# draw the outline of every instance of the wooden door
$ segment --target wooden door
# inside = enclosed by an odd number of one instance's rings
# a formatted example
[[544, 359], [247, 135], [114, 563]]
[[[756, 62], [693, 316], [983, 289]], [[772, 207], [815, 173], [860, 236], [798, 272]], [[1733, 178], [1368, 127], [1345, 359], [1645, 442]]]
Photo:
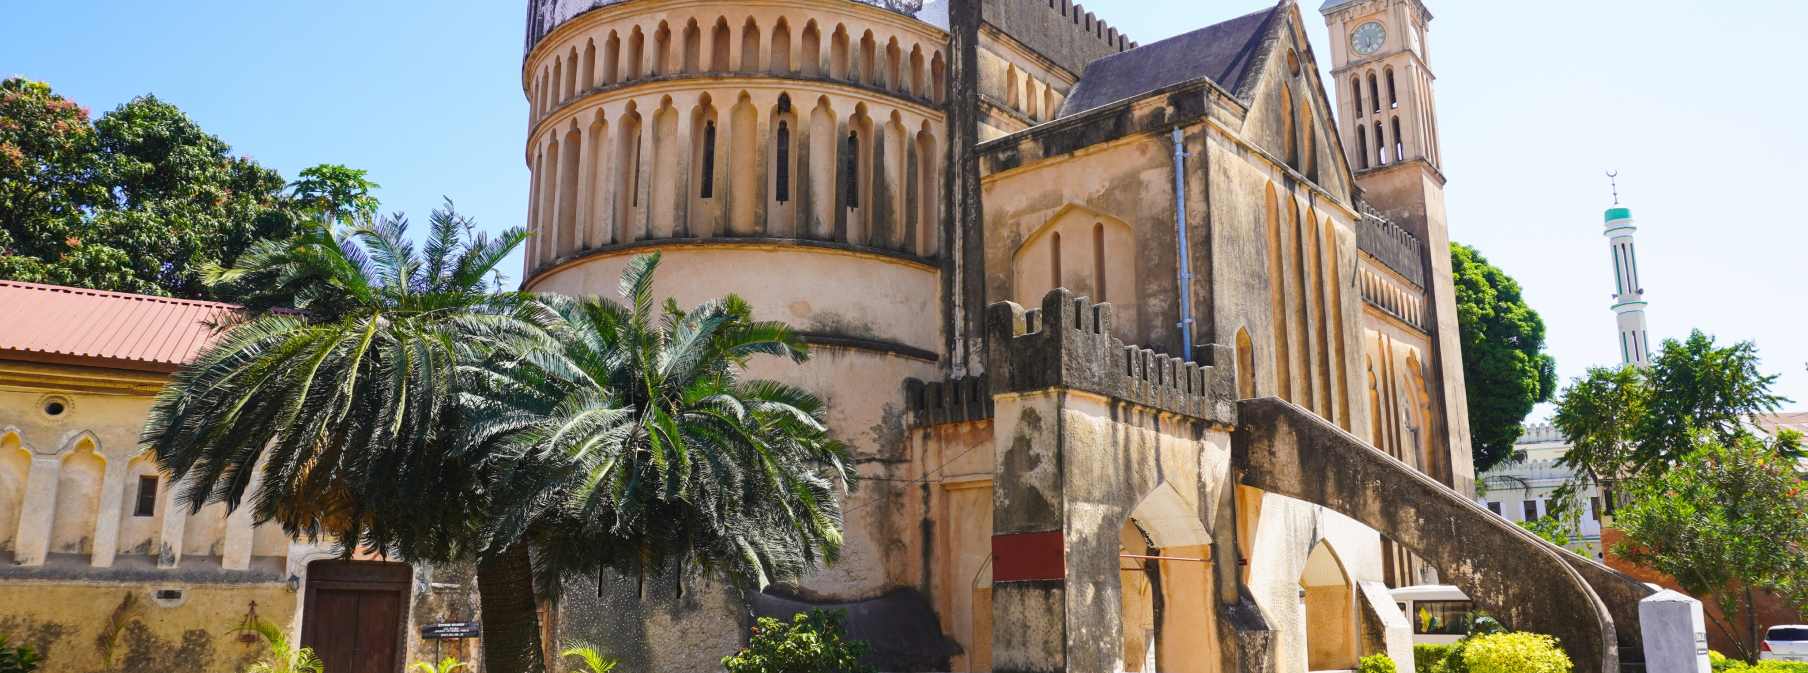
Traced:
[[411, 568], [403, 564], [333, 561], [322, 561], [309, 564], [308, 587], [304, 609], [302, 644], [315, 650], [326, 670], [335, 673], [396, 673], [401, 670], [400, 646], [403, 638], [404, 604], [407, 598]]

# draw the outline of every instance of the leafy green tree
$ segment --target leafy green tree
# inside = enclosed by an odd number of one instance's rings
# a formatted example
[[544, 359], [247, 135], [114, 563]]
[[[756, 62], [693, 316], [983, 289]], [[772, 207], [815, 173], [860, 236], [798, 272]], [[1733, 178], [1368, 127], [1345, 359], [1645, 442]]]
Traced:
[[735, 654], [724, 658], [722, 662], [728, 673], [870, 673], [873, 669], [857, 661], [870, 649], [865, 642], [846, 638], [843, 613], [821, 610], [796, 613], [789, 624], [770, 617], [759, 618], [753, 628], [749, 645]]
[[230, 265], [257, 240], [287, 238], [296, 232], [298, 218], [284, 193], [282, 176], [248, 158], [232, 156], [226, 142], [205, 132], [177, 107], [152, 96], [138, 97], [90, 123], [86, 110], [54, 93], [47, 84], [12, 77], [0, 83], [0, 238], [0, 277], [122, 291], [196, 298], [215, 298], [201, 277], [207, 265]]
[[[1647, 471], [1629, 483], [1633, 502], [1617, 512], [1615, 524], [1626, 534], [1626, 542], [1615, 549], [1626, 558], [1674, 578], [1685, 591], [1696, 596], [1712, 596], [1722, 610], [1707, 613], [1718, 629], [1736, 644], [1739, 656], [1749, 662], [1757, 661], [1760, 640], [1754, 599], [1757, 592], [1772, 592], [1789, 597], [1798, 605], [1808, 604], [1808, 517], [1808, 485], [1796, 460], [1781, 455], [1776, 444], [1792, 440], [1780, 437], [1767, 443], [1749, 434], [1735, 434], [1729, 442], [1703, 430], [1694, 444], [1696, 449], [1665, 471]], [[1744, 615], [1744, 630], [1727, 621], [1727, 615]]]
[[1475, 469], [1479, 473], [1509, 460], [1522, 430], [1522, 422], [1537, 403], [1549, 401], [1557, 388], [1554, 358], [1545, 353], [1545, 328], [1541, 317], [1524, 302], [1519, 284], [1470, 246], [1453, 243], [1451, 252]]
[[[749, 307], [734, 295], [684, 311], [668, 300], [662, 312], [654, 299], [653, 281], [658, 255], [635, 258], [624, 271], [619, 288], [626, 305], [603, 299], [538, 298], [558, 317], [543, 333], [497, 350], [499, 361], [467, 368], [470, 437], [462, 442], [494, 467], [490, 489], [498, 510], [486, 529], [491, 552], [532, 546], [538, 562], [557, 571], [595, 573], [600, 567], [631, 576], [666, 571], [713, 573], [757, 590], [773, 582], [797, 580], [819, 563], [833, 560], [842, 542], [837, 485], [853, 480], [844, 446], [827, 435], [822, 401], [794, 387], [740, 376], [749, 360], [760, 355], [802, 360], [807, 354], [800, 337], [783, 323], [754, 321]], [[486, 596], [485, 623], [531, 619], [531, 604], [509, 612], [493, 610]], [[486, 655], [499, 644], [486, 636]]]
[[375, 218], [379, 205], [378, 199], [371, 195], [371, 190], [381, 187], [368, 179], [367, 171], [331, 164], [322, 164], [302, 170], [298, 179], [290, 185], [291, 197], [298, 208], [332, 222], [354, 222]]

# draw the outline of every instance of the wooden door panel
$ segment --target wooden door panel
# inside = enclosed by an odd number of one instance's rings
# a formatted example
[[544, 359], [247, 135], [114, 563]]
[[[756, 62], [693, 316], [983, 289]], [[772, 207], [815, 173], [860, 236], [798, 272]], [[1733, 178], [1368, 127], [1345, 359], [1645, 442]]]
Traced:
[[392, 673], [398, 669], [396, 646], [401, 625], [399, 595], [391, 592], [366, 592], [360, 599], [358, 624], [356, 635], [356, 647], [359, 660], [354, 668], [348, 669], [359, 673]]

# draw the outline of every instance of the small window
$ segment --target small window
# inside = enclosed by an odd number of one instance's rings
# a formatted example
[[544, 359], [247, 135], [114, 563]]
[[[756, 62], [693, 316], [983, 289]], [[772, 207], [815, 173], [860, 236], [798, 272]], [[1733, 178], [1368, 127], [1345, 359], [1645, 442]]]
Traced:
[[149, 475], [139, 476], [137, 495], [133, 513], [133, 517], [151, 517], [155, 516], [155, 510], [159, 480], [157, 476]]
[[1487, 503], [1487, 506], [1490, 511], [1497, 515], [1502, 515], [1502, 507], [1500, 502], [1494, 502], [1492, 501]]
[[1538, 503], [1534, 500], [1526, 500], [1522, 502], [1523, 521], [1533, 521], [1539, 518], [1538, 511]]
[[[777, 202], [784, 203], [790, 201], [790, 132], [787, 121], [780, 121], [776, 133], [776, 164], [775, 171], [776, 175], [775, 192]], [[785, 103], [782, 98], [781, 104]]]
[[1467, 635], [1470, 630], [1470, 615], [1473, 610], [1473, 604], [1469, 601], [1417, 601], [1414, 605], [1414, 633], [1421, 635]]
[[846, 200], [847, 208], [860, 208], [859, 189], [859, 151], [860, 147], [858, 131], [851, 131], [848, 137], [844, 173]]
[[714, 121], [708, 121], [705, 125], [702, 151], [701, 182], [700, 197], [706, 199], [713, 198], [713, 179], [715, 163], [716, 143], [716, 125]]
[[1595, 521], [1600, 522], [1602, 518], [1601, 499], [1597, 496], [1595, 497], [1591, 497], [1590, 504], [1590, 510], [1591, 516]]

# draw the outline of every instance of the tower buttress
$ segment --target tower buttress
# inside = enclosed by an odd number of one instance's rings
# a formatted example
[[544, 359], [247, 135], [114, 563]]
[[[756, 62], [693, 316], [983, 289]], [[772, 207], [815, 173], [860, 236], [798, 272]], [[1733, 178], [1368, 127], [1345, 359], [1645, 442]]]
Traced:
[[1446, 212], [1441, 155], [1427, 33], [1432, 15], [1421, 0], [1328, 0], [1321, 6], [1331, 37], [1332, 72], [1338, 93], [1339, 129], [1362, 200], [1424, 242], [1424, 267], [1429, 270], [1426, 287], [1431, 354], [1424, 373], [1438, 406], [1436, 431], [1448, 448], [1448, 474], [1433, 475], [1462, 491], [1473, 489], [1474, 472]]

